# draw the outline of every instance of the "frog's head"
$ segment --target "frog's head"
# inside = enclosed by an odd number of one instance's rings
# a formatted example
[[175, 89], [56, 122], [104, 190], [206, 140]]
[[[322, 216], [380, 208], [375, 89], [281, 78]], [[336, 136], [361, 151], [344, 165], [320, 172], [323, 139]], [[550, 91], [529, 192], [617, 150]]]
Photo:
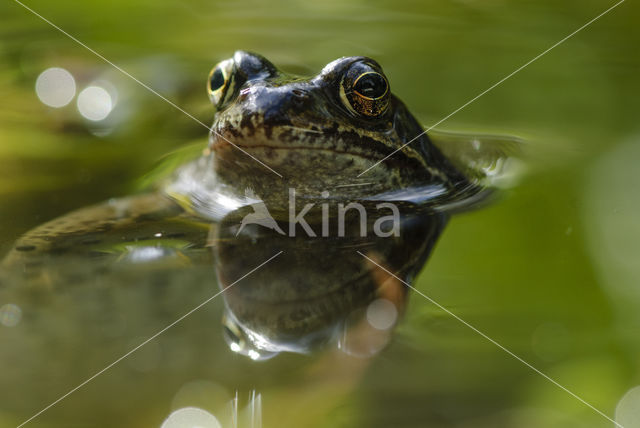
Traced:
[[[466, 180], [431, 143], [420, 125], [398, 98], [391, 93], [390, 84], [381, 67], [376, 61], [365, 57], [344, 57], [327, 64], [319, 74], [310, 78], [303, 78], [283, 73], [264, 57], [238, 50], [233, 57], [217, 64], [210, 73], [207, 85], [208, 93], [217, 110], [212, 130], [210, 150], [218, 160], [217, 173], [237, 183], [260, 174], [259, 180], [264, 181], [265, 176], [259, 173], [272, 174], [255, 160], [255, 158], [282, 174], [290, 187], [302, 187], [311, 193], [368, 183], [367, 192], [386, 192], [413, 186], [435, 185], [446, 191]], [[248, 183], [246, 187], [258, 188], [260, 184]], [[365, 174], [358, 175], [379, 162]]]

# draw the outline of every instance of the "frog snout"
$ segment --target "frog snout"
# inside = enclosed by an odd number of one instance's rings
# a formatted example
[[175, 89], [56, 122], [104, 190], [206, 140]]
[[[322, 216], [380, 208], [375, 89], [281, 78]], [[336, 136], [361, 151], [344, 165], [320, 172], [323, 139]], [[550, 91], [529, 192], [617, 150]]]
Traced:
[[275, 87], [263, 86], [253, 86], [240, 91], [237, 102], [243, 105], [245, 114], [262, 116], [264, 123], [274, 125], [289, 122], [294, 118], [303, 114], [303, 112], [313, 111], [316, 103], [313, 98], [311, 93], [303, 88], [293, 88], [286, 86]]

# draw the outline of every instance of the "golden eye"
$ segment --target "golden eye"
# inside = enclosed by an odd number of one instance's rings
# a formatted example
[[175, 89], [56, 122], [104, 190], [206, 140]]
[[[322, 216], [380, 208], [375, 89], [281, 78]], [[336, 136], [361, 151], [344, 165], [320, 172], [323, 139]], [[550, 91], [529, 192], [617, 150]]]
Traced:
[[234, 63], [232, 59], [228, 59], [217, 64], [210, 73], [207, 82], [207, 90], [211, 100], [216, 107], [221, 107], [232, 93], [233, 95], [234, 85], [233, 73]]
[[375, 117], [380, 115], [385, 112], [389, 104], [389, 84], [385, 76], [379, 72], [372, 69], [372, 67], [365, 63], [357, 63], [348, 71], [341, 82], [340, 95], [343, 102], [350, 111], [369, 117]]
[[384, 76], [374, 71], [371, 71], [360, 74], [353, 85], [353, 90], [357, 95], [370, 100], [375, 100], [384, 97], [388, 91], [388, 84]]

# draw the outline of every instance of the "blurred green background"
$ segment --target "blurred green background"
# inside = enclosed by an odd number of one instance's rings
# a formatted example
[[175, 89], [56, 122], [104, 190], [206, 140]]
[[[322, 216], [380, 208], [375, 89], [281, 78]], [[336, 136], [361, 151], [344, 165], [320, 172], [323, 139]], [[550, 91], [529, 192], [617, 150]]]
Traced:
[[[640, 426], [640, 357], [640, 172], [640, 124], [639, 5], [629, 0], [441, 125], [440, 129], [521, 135], [528, 141], [528, 172], [490, 208], [453, 217], [416, 284], [418, 288], [609, 416], [616, 417], [627, 428]], [[606, 1], [508, 1], [504, 0], [358, 1], [131, 1], [92, 2], [24, 0], [27, 5], [204, 122], [210, 123], [214, 114], [204, 88], [210, 67], [239, 48], [261, 53], [285, 71], [312, 75], [333, 59], [347, 55], [368, 55], [381, 62], [395, 92], [424, 124], [430, 126], [615, 3]], [[205, 129], [16, 3], [6, 0], [0, 7], [0, 248], [3, 252], [27, 229], [75, 208], [132, 192], [163, 154], [206, 138]], [[392, 343], [338, 400], [333, 388], [315, 388], [296, 377], [303, 357], [284, 357], [273, 373], [290, 373], [284, 379], [264, 373], [273, 366], [237, 372], [239, 386], [252, 384], [251, 375], [260, 380], [265, 426], [470, 427], [610, 427], [614, 424], [415, 294]], [[89, 121], [78, 112], [76, 98], [64, 108], [51, 108], [40, 102], [34, 89], [37, 76], [49, 67], [61, 67], [73, 74], [78, 92], [101, 81], [117, 99], [111, 113], [102, 121]], [[83, 411], [82, 389], [31, 426], [72, 426], [56, 421], [56, 415]], [[25, 395], [23, 415], [0, 407], [0, 422], [12, 427], [47, 403]], [[161, 421], [171, 411], [169, 403], [152, 396], [142, 409]], [[84, 392], [108, 401], [115, 392], [97, 383]], [[287, 425], [278, 421], [281, 408], [295, 415]], [[73, 426], [101, 426], [112, 414], [105, 419]], [[0, 384], [1, 393], [10, 393], [17, 385]], [[100, 368], [97, 360], [78, 379]], [[36, 379], [18, 389], [39, 388]], [[0, 326], [0, 340], [10, 327]], [[213, 370], [206, 381], [218, 382]]]

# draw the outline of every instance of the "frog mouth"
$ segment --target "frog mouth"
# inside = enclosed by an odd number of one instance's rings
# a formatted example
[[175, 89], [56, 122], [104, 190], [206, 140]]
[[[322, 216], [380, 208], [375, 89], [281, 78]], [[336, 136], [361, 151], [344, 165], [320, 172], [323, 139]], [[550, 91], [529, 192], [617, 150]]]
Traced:
[[318, 129], [307, 128], [291, 125], [277, 125], [279, 126], [268, 127], [262, 126], [257, 129], [252, 127], [244, 131], [240, 128], [234, 127], [219, 127], [212, 131], [210, 139], [210, 148], [214, 150], [218, 148], [224, 149], [227, 145], [246, 149], [261, 148], [271, 148], [281, 150], [285, 150], [289, 149], [294, 150], [304, 149], [317, 150], [327, 150], [327, 146], [331, 146], [331, 137], [327, 136], [326, 132]]
[[[210, 147], [215, 157], [215, 167], [218, 174], [225, 177], [233, 168], [235, 174], [242, 172], [245, 176], [244, 180], [250, 180], [249, 175], [260, 181], [265, 178], [272, 172], [282, 177], [286, 177], [288, 183], [293, 177], [298, 184], [306, 183], [316, 183], [323, 188], [343, 184], [345, 180], [358, 182], [364, 181], [356, 177], [360, 173], [375, 164], [375, 159], [346, 150], [342, 150], [332, 147], [285, 143], [275, 140], [235, 140], [217, 139]], [[389, 174], [387, 168], [379, 168], [374, 175], [384, 175]], [[365, 181], [372, 181], [369, 176]], [[382, 177], [379, 181], [385, 181]]]
[[363, 134], [354, 129], [340, 129], [336, 126], [321, 129], [315, 126], [297, 126], [290, 124], [280, 124], [272, 126], [252, 127], [246, 129], [223, 125], [211, 133], [209, 149], [221, 157], [229, 159], [243, 153], [272, 166], [293, 161], [301, 161], [300, 157], [307, 155], [311, 158], [321, 159], [330, 163], [332, 157], [347, 160], [359, 173], [382, 161], [380, 170], [397, 168], [422, 170], [426, 167], [421, 157], [410, 148], [403, 150], [401, 155], [388, 157], [395, 151], [390, 144], [372, 136]]

